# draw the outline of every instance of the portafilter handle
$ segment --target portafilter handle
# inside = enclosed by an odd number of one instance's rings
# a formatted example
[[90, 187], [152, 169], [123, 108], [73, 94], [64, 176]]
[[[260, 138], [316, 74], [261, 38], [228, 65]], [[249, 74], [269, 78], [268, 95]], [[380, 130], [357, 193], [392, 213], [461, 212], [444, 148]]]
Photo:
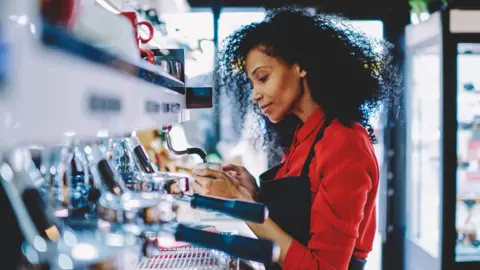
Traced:
[[172, 145], [171, 141], [170, 132], [172, 128], [172, 126], [165, 126], [161, 128], [165, 135], [168, 150], [175, 154], [176, 155], [189, 155], [194, 154], [198, 155], [202, 159], [204, 163], [207, 163], [206, 153], [201, 149], [199, 148], [188, 148], [184, 150], [175, 150]]
[[200, 195], [195, 192], [192, 196], [184, 195], [180, 198], [185, 201], [189, 201], [191, 207], [200, 209], [213, 211], [227, 215], [231, 217], [239, 219], [256, 223], [263, 223], [268, 216], [269, 213], [267, 207], [262, 203], [250, 202], [238, 200], [225, 199], [221, 198]]
[[98, 182], [97, 185], [104, 185], [108, 191], [119, 196], [125, 192], [126, 188], [124, 184], [115, 173], [110, 166], [104, 154], [98, 145], [93, 145], [91, 146], [85, 146], [84, 151], [86, 155], [94, 181]]
[[140, 171], [144, 173], [149, 174], [156, 173], [156, 171], [149, 159], [146, 151], [138, 138], [134, 136], [125, 139], [130, 148], [130, 150], [133, 154], [134, 158], [137, 162], [137, 166]]
[[257, 239], [236, 235], [228, 235], [191, 228], [180, 224], [177, 227], [174, 235], [176, 240], [190, 243], [194, 245], [210, 249], [219, 250], [237, 258], [269, 264], [273, 262], [277, 262], [280, 255], [280, 247], [271, 241], [264, 239]]

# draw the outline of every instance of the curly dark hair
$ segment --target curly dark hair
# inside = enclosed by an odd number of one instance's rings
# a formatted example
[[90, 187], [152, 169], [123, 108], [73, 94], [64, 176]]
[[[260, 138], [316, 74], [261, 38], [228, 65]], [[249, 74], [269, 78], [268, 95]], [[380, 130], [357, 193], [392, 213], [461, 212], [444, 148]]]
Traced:
[[377, 142], [369, 119], [379, 108], [382, 103], [388, 108], [399, 109], [399, 97], [401, 86], [401, 76], [392, 61], [391, 46], [388, 42], [377, 40], [367, 37], [359, 31], [343, 23], [345, 18], [336, 15], [323, 13], [313, 14], [310, 10], [292, 6], [269, 10], [263, 21], [242, 27], [226, 38], [220, 50], [215, 73], [217, 87], [223, 90], [227, 96], [236, 101], [243, 122], [247, 113], [253, 109], [260, 123], [257, 139], [262, 139], [265, 147], [283, 150], [291, 144], [295, 129], [301, 122], [295, 115], [289, 115], [277, 124], [270, 123], [256, 105], [250, 101], [252, 87], [246, 73], [245, 60], [251, 49], [261, 47], [266, 54], [279, 58], [289, 65], [297, 64], [307, 72], [307, 79], [313, 99], [321, 106], [327, 118], [336, 119], [346, 126], [351, 126], [353, 122], [359, 122], [366, 128], [373, 143]]

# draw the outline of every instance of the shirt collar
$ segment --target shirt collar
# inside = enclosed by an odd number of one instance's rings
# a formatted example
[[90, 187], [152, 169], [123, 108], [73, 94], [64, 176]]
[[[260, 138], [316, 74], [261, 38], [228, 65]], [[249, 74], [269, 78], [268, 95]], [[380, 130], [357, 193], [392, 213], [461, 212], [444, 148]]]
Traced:
[[325, 115], [322, 109], [318, 107], [318, 109], [314, 111], [310, 117], [302, 124], [298, 127], [295, 136], [295, 144], [297, 145], [301, 143], [309, 137], [316, 129], [322, 125], [325, 117]]

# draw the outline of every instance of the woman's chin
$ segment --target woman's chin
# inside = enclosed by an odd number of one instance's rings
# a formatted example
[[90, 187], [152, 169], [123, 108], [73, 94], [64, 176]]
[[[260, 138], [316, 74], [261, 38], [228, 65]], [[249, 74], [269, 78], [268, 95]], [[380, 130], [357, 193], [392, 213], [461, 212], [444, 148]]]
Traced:
[[280, 119], [277, 117], [269, 115], [266, 115], [271, 123], [275, 124], [281, 121], [283, 119]]
[[269, 119], [271, 123], [276, 124], [280, 121], [276, 120]]

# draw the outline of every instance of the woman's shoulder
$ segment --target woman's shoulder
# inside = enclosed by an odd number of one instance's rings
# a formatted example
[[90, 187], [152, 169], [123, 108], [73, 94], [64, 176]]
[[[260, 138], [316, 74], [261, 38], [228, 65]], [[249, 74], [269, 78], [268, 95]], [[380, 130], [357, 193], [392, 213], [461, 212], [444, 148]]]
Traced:
[[332, 122], [325, 130], [324, 136], [320, 142], [316, 147], [323, 148], [327, 148], [339, 150], [348, 150], [352, 151], [355, 150], [371, 152], [373, 146], [369, 135], [367, 131], [360, 123], [356, 122], [349, 126], [343, 124], [337, 120], [333, 120]]

